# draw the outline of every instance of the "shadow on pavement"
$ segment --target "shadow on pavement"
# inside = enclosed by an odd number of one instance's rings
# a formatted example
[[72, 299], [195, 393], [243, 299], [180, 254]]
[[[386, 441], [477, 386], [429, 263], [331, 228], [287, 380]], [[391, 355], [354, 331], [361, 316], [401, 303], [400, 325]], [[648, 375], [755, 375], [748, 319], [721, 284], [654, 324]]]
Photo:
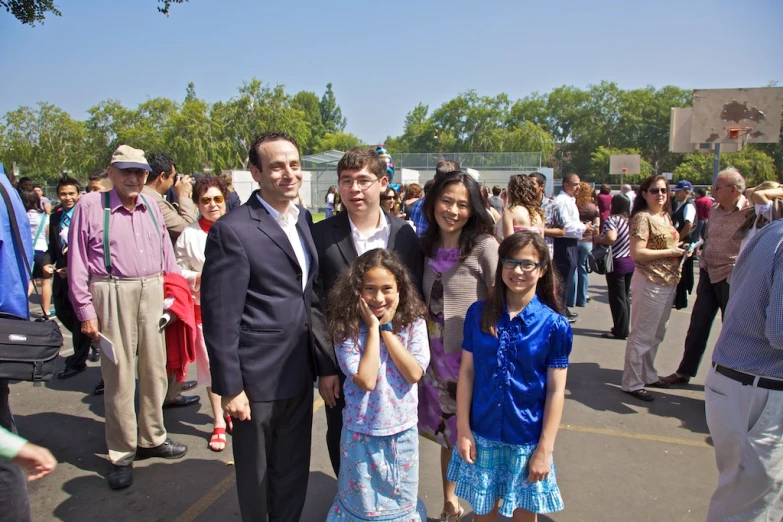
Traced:
[[186, 458], [178, 461], [146, 461], [134, 464], [134, 484], [127, 489], [116, 491], [110, 490], [104, 478], [96, 475], [78, 477], [64, 483], [62, 489], [70, 496], [55, 508], [53, 514], [57, 520], [78, 522], [89, 520], [133, 521], [144, 520], [155, 521], [174, 520], [219, 482], [234, 471], [219, 461], [195, 459], [190, 460]]
[[596, 411], [609, 411], [621, 414], [638, 414], [628, 404], [647, 407], [649, 414], [680, 419], [683, 427], [695, 433], [709, 434], [704, 411], [704, 401], [669, 393], [667, 389], [648, 389], [656, 397], [652, 403], [642, 402], [620, 391], [623, 370], [603, 368], [595, 363], [570, 363], [566, 388], [569, 393], [567, 398], [579, 402]]

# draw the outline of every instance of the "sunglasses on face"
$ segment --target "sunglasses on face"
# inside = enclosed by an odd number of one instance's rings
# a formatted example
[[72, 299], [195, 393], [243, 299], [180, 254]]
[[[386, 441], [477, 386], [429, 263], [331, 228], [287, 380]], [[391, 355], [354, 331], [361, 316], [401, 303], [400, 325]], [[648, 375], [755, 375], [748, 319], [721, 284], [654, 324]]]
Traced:
[[394, 196], [381, 196], [381, 198], [379, 199], [386, 201], [395, 199], [394, 198]]
[[663, 188], [652, 188], [647, 191], [650, 192], [652, 194], [656, 195], [661, 194], [665, 194], [667, 193], [667, 189]]
[[220, 195], [216, 195], [218, 196], [210, 197], [206, 197], [208, 196], [201, 197], [199, 201], [203, 205], [208, 205], [213, 201], [213, 199], [216, 204], [222, 204], [225, 200], [224, 196]]
[[523, 272], [531, 272], [537, 268], [541, 267], [541, 263], [528, 260], [520, 260], [505, 258], [501, 260], [502, 268], [506, 270], [513, 270], [517, 267], [521, 268]]

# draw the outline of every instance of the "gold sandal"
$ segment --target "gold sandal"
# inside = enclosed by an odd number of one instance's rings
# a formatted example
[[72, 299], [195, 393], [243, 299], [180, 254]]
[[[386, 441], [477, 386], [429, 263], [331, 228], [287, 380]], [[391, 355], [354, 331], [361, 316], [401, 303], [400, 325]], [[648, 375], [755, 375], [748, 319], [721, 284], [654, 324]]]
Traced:
[[459, 508], [458, 512], [449, 514], [444, 510], [440, 515], [439, 522], [460, 522], [460, 521], [464, 514], [464, 508], [460, 507]]

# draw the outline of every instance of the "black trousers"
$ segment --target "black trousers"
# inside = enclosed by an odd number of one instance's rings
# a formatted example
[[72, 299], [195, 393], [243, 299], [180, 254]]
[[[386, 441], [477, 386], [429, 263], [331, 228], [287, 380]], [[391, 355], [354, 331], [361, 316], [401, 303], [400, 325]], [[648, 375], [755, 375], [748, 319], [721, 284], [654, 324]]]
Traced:
[[573, 273], [577, 270], [578, 262], [578, 240], [574, 238], [555, 238], [553, 247], [554, 259], [554, 265], [561, 278], [560, 292], [563, 299], [564, 306], [566, 301], [566, 293], [568, 282]]
[[628, 338], [630, 327], [630, 311], [631, 305], [630, 294], [631, 280], [634, 272], [626, 274], [616, 274], [614, 272], [606, 274], [606, 278], [608, 294], [608, 299], [613, 321], [613, 327], [611, 332], [615, 337]]
[[342, 426], [342, 413], [345, 405], [345, 401], [343, 393], [346, 377], [338, 368], [338, 375], [340, 382], [340, 396], [336, 401], [336, 405], [333, 407], [326, 406], [325, 411], [327, 422], [326, 442], [332, 467], [336, 476], [339, 476], [340, 464], [340, 446]]
[[233, 445], [237, 489], [242, 520], [246, 522], [265, 522], [268, 516], [269, 522], [299, 522], [304, 506], [309, 474], [313, 409], [313, 388], [309, 387], [295, 398], [268, 402], [251, 402], [251, 419], [247, 421], [234, 420]]
[[85, 366], [90, 351], [91, 343], [91, 339], [81, 332], [81, 323], [76, 316], [67, 291], [67, 281], [62, 279], [59, 275], [54, 275], [53, 290], [53, 300], [58, 319], [72, 333], [72, 341], [74, 353], [65, 359], [66, 368], [80, 368]]
[[[5, 520], [17, 522], [29, 522], [31, 518], [26, 478], [24, 473], [18, 465], [0, 459], [0, 520]], [[8, 401], [9, 392], [8, 381], [0, 379], [0, 426], [13, 433], [17, 432]]]
[[678, 374], [691, 377], [696, 376], [701, 359], [705, 352], [712, 325], [719, 309], [723, 318], [728, 301], [730, 287], [728, 280], [712, 283], [706, 269], [700, 269], [700, 276], [690, 322], [685, 341], [683, 358], [677, 371]]

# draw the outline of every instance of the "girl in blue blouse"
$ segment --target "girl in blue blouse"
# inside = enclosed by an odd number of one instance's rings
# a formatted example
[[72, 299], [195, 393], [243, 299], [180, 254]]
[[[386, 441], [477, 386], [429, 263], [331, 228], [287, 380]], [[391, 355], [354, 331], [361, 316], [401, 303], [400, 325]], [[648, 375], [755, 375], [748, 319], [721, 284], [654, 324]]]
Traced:
[[341, 441], [341, 462], [338, 479], [338, 492], [327, 521], [353, 521], [426, 522], [426, 511], [418, 496], [418, 397], [417, 384], [429, 364], [430, 354], [424, 315], [425, 308], [405, 266], [394, 252], [375, 248], [362, 255], [344, 271], [330, 292], [326, 309], [330, 331], [334, 337], [336, 358], [346, 377], [344, 388], [345, 403]]
[[516, 521], [537, 521], [537, 513], [548, 513], [564, 509], [557, 482], [552, 454], [556, 435], [562, 416], [568, 360], [572, 345], [572, 331], [567, 319], [559, 313], [563, 309], [555, 273], [546, 243], [541, 235], [521, 230], [501, 242], [494, 295], [487, 300], [474, 303], [467, 312], [464, 327], [463, 352], [457, 391], [458, 438], [448, 470], [448, 479], [457, 482], [456, 494], [470, 503], [478, 521], [496, 521], [499, 513]]

